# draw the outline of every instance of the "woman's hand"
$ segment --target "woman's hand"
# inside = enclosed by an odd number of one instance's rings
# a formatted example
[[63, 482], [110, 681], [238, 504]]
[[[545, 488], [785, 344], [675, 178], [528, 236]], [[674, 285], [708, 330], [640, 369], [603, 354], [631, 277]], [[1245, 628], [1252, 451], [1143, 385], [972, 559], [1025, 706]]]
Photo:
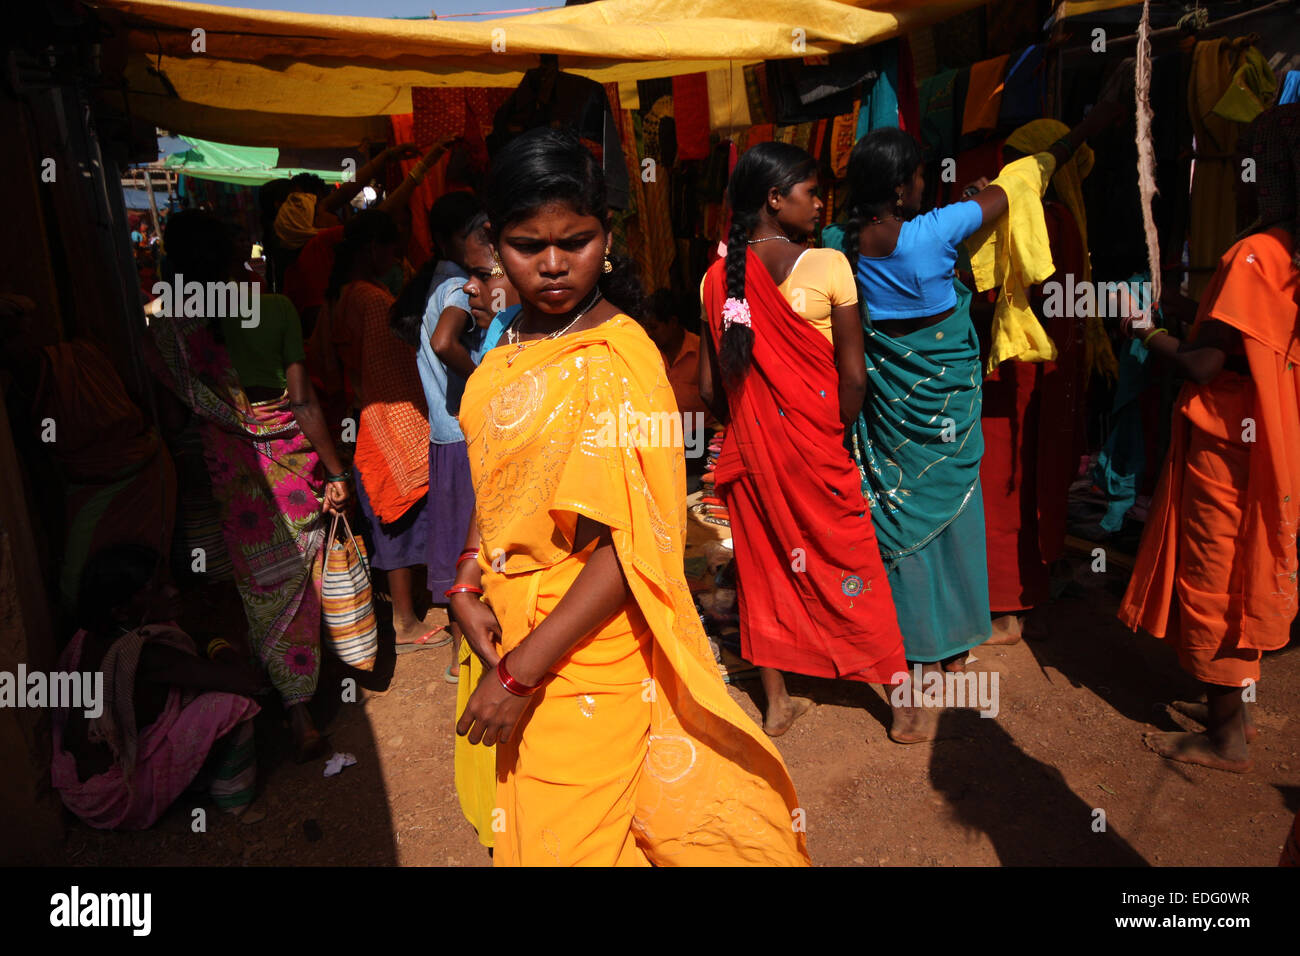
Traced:
[[501, 627], [492, 609], [471, 592], [460, 592], [452, 595], [449, 606], [450, 614], [460, 627], [472, 650], [488, 668], [495, 668], [500, 659], [496, 644], [501, 638]]
[[1151, 309], [1142, 309], [1127, 287], [1121, 284], [1113, 294], [1114, 298], [1108, 305], [1112, 315], [1121, 315], [1120, 327], [1123, 334], [1130, 339], [1143, 337], [1155, 327]]
[[384, 152], [384, 158], [386, 162], [395, 162], [407, 159], [411, 159], [421, 155], [418, 147], [413, 143], [408, 142], [389, 147]]
[[344, 514], [351, 505], [352, 497], [351, 480], [342, 480], [340, 481], [327, 481], [325, 489], [325, 495], [324, 510], [336, 514]]
[[456, 727], [457, 735], [466, 736], [469, 743], [490, 746], [510, 740], [517, 722], [530, 702], [530, 698], [509, 693], [502, 685], [495, 673], [489, 673], [479, 682], [467, 704], [464, 712]]

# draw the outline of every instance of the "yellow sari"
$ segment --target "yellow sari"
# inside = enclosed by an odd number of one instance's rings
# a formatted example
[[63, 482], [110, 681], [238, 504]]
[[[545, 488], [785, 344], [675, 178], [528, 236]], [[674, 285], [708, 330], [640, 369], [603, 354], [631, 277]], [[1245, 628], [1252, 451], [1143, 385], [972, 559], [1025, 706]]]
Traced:
[[726, 692], [684, 579], [685, 479], [680, 437], [666, 441], [649, 426], [678, 419], [673, 394], [655, 345], [634, 321], [619, 315], [593, 330], [489, 352], [467, 385], [460, 409], [476, 494], [484, 593], [503, 627], [502, 654], [516, 646], [558, 605], [595, 547], [573, 554], [576, 523], [581, 515], [608, 526], [632, 596], [622, 610], [560, 659], [522, 717], [511, 742], [497, 746], [497, 804], [504, 817], [494, 856], [496, 865], [808, 865], [803, 819], [788, 772], [776, 749]]

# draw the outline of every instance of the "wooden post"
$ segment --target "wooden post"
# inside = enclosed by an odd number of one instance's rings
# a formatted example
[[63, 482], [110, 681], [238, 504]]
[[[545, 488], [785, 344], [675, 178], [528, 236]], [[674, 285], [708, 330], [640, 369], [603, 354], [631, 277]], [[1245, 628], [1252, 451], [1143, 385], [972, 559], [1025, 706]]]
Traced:
[[147, 196], [152, 220], [154, 235], [161, 236], [161, 230], [159, 218], [152, 185], [152, 170], [146, 166], [143, 170], [145, 179]]

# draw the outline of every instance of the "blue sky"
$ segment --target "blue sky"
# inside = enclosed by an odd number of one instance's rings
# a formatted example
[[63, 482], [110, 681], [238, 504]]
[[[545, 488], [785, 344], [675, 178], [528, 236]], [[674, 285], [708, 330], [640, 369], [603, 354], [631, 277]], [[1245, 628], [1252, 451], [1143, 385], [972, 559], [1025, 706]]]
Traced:
[[410, 17], [427, 16], [431, 10], [436, 10], [440, 15], [473, 13], [550, 6], [563, 6], [563, 0], [196, 0], [216, 6], [235, 7], [264, 10], [280, 10], [321, 14], [384, 17]]

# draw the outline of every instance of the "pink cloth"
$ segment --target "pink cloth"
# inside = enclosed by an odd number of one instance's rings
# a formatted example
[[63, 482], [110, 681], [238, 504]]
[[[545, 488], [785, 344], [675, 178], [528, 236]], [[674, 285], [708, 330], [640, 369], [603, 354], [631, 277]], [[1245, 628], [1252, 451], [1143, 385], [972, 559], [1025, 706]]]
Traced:
[[[53, 786], [59, 791], [65, 805], [86, 823], [99, 829], [145, 829], [152, 825], [193, 782], [216, 741], [259, 711], [259, 705], [249, 698], [225, 692], [206, 692], [190, 698], [174, 687], [170, 690], [164, 709], [155, 722], [139, 731], [133, 779], [129, 785], [119, 764], [83, 782], [78, 779], [75, 756], [63, 748], [63, 732], [69, 718], [67, 709], [56, 710], [53, 717], [53, 754], [51, 772]], [[77, 669], [86, 632], [78, 631], [60, 658], [60, 670], [67, 672]], [[103, 701], [106, 710], [113, 702]]]

